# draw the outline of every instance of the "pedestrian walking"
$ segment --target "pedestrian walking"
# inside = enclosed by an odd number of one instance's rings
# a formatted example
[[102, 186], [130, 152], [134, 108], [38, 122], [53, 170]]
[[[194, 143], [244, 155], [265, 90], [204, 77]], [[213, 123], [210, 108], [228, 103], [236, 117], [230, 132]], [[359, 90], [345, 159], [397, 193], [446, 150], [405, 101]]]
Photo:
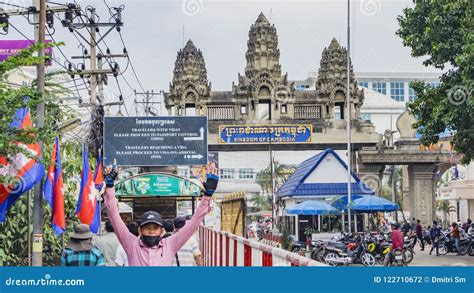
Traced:
[[455, 243], [455, 246], [457, 251], [457, 255], [461, 255], [460, 250], [460, 233], [458, 225], [456, 222], [453, 222], [451, 226], [451, 230], [450, 234]]
[[410, 229], [413, 234], [416, 230], [416, 228], [417, 222], [415, 218], [412, 218], [411, 222], [410, 223]]
[[[122, 246], [123, 245], [119, 245], [116, 252], [115, 261], [118, 267], [119, 266], [129, 266], [128, 262], [128, 258], [126, 253]], [[127, 227], [130, 233], [136, 236], [139, 236], [138, 229], [139, 225], [135, 222], [132, 222], [127, 225]]]
[[100, 249], [92, 244], [92, 239], [94, 235], [90, 230], [89, 225], [85, 224], [79, 224], [74, 227], [74, 231], [70, 234], [70, 239], [67, 244], [61, 257], [61, 266], [104, 266], [104, 258], [102, 253]]
[[[173, 260], [173, 266], [202, 266], [202, 256], [197, 239], [193, 235], [185, 244], [176, 254]], [[175, 233], [177, 233], [185, 226], [186, 222], [184, 217], [176, 217], [174, 221]]]
[[113, 226], [108, 219], [105, 223], [105, 227], [106, 233], [98, 238], [93, 239], [93, 244], [99, 248], [103, 254], [104, 258], [105, 266], [116, 266], [116, 262], [115, 259], [118, 248], [120, 244], [118, 239], [114, 232]]
[[106, 188], [104, 199], [107, 210], [108, 216], [114, 228], [115, 232], [127, 255], [130, 266], [170, 266], [175, 255], [194, 233], [206, 215], [211, 210], [210, 203], [211, 199], [214, 192], [217, 187], [219, 178], [216, 174], [217, 170], [208, 170], [207, 179], [203, 184], [203, 195], [195, 213], [187, 225], [171, 236], [166, 238], [161, 237], [165, 234], [163, 226], [163, 221], [161, 215], [155, 211], [149, 211], [144, 213], [141, 218], [138, 237], [130, 233], [120, 217], [117, 205], [117, 201], [115, 194], [114, 184], [119, 171], [116, 167], [108, 166], [104, 173]]
[[421, 223], [421, 222], [418, 218], [416, 228], [415, 226], [416, 235], [420, 243], [421, 251], [424, 251], [424, 246], [423, 229]]
[[436, 221], [434, 221], [429, 233], [431, 238], [432, 246], [429, 253], [431, 255], [434, 249], [436, 250], [436, 256], [439, 256], [438, 243], [439, 245], [439, 238], [441, 235], [441, 230], [438, 226]]

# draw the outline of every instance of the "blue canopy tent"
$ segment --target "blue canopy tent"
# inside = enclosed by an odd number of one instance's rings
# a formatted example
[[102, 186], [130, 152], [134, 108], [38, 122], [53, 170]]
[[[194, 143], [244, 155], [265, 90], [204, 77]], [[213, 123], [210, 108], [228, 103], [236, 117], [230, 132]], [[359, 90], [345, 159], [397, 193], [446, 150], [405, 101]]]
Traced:
[[399, 205], [388, 200], [380, 197], [374, 196], [364, 196], [353, 201], [353, 202], [350, 206], [352, 210], [356, 212], [363, 213], [388, 212], [395, 211], [400, 209]]
[[[337, 209], [337, 210], [347, 212], [348, 198], [348, 196], [346, 195], [342, 195], [335, 198], [330, 201], [331, 206]], [[351, 197], [351, 198], [352, 204], [354, 200], [364, 197], [365, 195], [356, 194], [352, 194]]]
[[298, 204], [289, 209], [285, 209], [288, 214], [303, 215], [334, 215], [339, 213], [339, 211], [330, 205], [321, 201], [313, 200], [308, 200], [310, 201], [305, 201]]

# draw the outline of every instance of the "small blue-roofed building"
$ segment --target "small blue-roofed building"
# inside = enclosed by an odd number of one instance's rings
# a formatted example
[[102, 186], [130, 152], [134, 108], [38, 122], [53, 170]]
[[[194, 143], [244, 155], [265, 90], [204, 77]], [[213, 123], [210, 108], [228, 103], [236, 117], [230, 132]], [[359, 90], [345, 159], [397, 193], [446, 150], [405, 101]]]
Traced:
[[[318, 231], [323, 231], [329, 229], [329, 218], [322, 216], [315, 216], [289, 215], [285, 213], [285, 210], [297, 204], [307, 200], [320, 200], [329, 203], [336, 198], [348, 195], [348, 169], [346, 164], [333, 149], [330, 148], [306, 160], [299, 165], [296, 170], [279, 189], [277, 193], [278, 199], [283, 202], [285, 208], [280, 211], [283, 221], [290, 230], [291, 234], [295, 234], [300, 241], [304, 240], [304, 232], [305, 228], [310, 227]], [[363, 183], [355, 173], [352, 173], [351, 184], [351, 189], [353, 197], [359, 197], [365, 195], [374, 195], [373, 191]], [[363, 229], [363, 216], [357, 216], [357, 227], [353, 227], [359, 231]], [[331, 223], [333, 229], [340, 221], [341, 217], [332, 216]], [[344, 220], [347, 224], [347, 213]]]

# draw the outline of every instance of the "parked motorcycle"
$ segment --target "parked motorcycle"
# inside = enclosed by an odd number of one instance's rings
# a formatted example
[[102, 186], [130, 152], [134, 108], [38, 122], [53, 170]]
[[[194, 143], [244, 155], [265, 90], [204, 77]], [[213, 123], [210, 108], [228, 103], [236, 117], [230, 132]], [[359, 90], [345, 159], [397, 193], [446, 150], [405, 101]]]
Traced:
[[332, 266], [343, 265], [347, 265], [357, 263], [361, 263], [365, 266], [374, 266], [376, 262], [375, 257], [369, 252], [367, 247], [359, 237], [353, 242], [347, 244], [341, 243], [332, 243], [324, 247], [326, 251], [325, 261], [328, 265]]

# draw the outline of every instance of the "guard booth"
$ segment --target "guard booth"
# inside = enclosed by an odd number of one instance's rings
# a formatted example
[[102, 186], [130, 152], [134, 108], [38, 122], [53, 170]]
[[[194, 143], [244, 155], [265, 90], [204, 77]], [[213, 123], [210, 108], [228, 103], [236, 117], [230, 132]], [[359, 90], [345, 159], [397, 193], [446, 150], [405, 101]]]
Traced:
[[178, 216], [183, 216], [192, 215], [195, 209], [196, 197], [199, 198], [203, 189], [202, 185], [199, 182], [175, 175], [161, 172], [148, 172], [129, 177], [119, 182], [115, 185], [116, 195], [119, 201], [128, 204], [132, 209], [132, 219], [137, 222], [144, 212], [152, 210], [159, 212], [164, 220], [171, 220]]

